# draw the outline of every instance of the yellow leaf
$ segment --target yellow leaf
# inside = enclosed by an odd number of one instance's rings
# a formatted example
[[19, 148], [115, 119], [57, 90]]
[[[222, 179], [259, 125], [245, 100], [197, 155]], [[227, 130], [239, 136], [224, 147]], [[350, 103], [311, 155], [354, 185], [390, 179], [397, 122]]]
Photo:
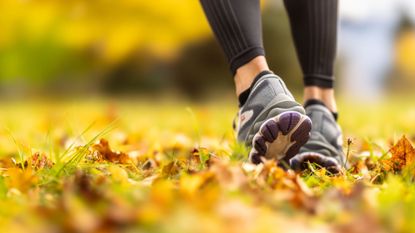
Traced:
[[24, 192], [28, 191], [31, 187], [35, 185], [37, 181], [37, 176], [36, 178], [35, 174], [31, 168], [26, 168], [28, 169], [23, 170], [19, 168], [9, 168], [6, 173], [7, 176], [6, 183], [9, 188], [15, 188], [22, 192]]
[[109, 168], [109, 172], [110, 172], [112, 177], [114, 181], [122, 183], [128, 183], [128, 173], [122, 168], [118, 166], [110, 166]]

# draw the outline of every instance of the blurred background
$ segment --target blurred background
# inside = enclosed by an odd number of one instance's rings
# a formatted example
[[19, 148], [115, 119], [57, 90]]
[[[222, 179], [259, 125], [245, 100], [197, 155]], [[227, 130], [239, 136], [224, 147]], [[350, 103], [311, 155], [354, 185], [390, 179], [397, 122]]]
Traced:
[[[226, 61], [207, 24], [197, 0], [160, 0], [156, 1], [130, 0], [117, 1], [99, 0], [90, 1], [74, 0], [63, 1], [49, 0], [1, 0], [0, 5], [2, 12], [0, 16], [0, 99], [23, 98], [37, 96], [55, 97], [76, 96], [169, 96], [173, 95], [194, 100], [200, 100], [214, 96], [233, 95], [233, 83]], [[337, 87], [343, 96], [369, 102], [381, 100], [383, 96], [393, 93], [410, 93], [415, 86], [415, 3], [411, 0], [341, 0], [337, 69]], [[287, 18], [282, 1], [264, 1], [263, 17], [264, 41], [269, 62], [273, 71], [283, 77], [294, 92], [300, 93], [302, 86], [300, 69], [296, 59]]]

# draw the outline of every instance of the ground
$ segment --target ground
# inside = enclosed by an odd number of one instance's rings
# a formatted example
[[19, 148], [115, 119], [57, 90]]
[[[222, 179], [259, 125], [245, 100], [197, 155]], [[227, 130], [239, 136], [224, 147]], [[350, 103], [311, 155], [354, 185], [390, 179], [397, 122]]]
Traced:
[[173, 99], [154, 102], [139, 100], [86, 100], [3, 102], [0, 111], [0, 121], [3, 127], [0, 132], [0, 227], [2, 232], [108, 232], [116, 231], [137, 232], [367, 232], [415, 232], [414, 214], [415, 202], [415, 151], [412, 146], [415, 138], [415, 109], [410, 97], [395, 97], [377, 104], [357, 104], [347, 100], [340, 100], [340, 120], [344, 133], [344, 150], [348, 157], [350, 167], [336, 176], [312, 164], [302, 174], [278, 168], [274, 160], [258, 167], [246, 162], [247, 148], [235, 142], [231, 123], [236, 111], [236, 105], [232, 98], [195, 104]]

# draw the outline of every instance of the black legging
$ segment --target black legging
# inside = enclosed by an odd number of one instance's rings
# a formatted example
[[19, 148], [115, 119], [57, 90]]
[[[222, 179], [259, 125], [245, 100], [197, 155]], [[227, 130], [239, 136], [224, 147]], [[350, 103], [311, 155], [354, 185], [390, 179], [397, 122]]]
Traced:
[[[337, 34], [338, 0], [284, 0], [285, 6], [289, 17], [293, 39], [300, 64], [303, 72], [304, 82], [305, 86], [316, 86], [328, 88], [333, 87], [333, 69], [336, 50]], [[242, 66], [258, 56], [265, 55], [262, 38], [262, 31], [260, 7], [259, 0], [200, 0], [207, 18], [216, 37], [223, 49], [229, 61], [231, 71], [234, 75], [238, 68]]]

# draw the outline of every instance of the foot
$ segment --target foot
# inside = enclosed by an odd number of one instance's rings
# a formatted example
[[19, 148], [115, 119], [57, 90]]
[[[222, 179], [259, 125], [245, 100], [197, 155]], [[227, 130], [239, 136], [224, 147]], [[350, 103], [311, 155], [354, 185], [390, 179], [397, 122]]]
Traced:
[[308, 140], [311, 128], [311, 120], [307, 116], [303, 107], [295, 101], [292, 95], [288, 90], [283, 81], [277, 76], [270, 72], [262, 72], [255, 80], [248, 98], [244, 105], [240, 108], [239, 115], [239, 123], [237, 131], [238, 140], [245, 143], [251, 148], [249, 159], [253, 163], [258, 164], [265, 159], [285, 160], [288, 164], [289, 159], [298, 153], [299, 149]]
[[307, 143], [301, 148], [299, 154], [295, 155], [290, 161], [291, 167], [295, 170], [302, 170], [307, 168], [307, 162], [315, 163], [335, 174], [340, 172], [342, 167], [345, 163], [345, 156], [342, 149], [342, 132], [332, 112], [320, 101], [312, 100], [313, 104], [306, 104], [306, 112], [312, 121], [313, 124], [311, 132], [311, 136]]

